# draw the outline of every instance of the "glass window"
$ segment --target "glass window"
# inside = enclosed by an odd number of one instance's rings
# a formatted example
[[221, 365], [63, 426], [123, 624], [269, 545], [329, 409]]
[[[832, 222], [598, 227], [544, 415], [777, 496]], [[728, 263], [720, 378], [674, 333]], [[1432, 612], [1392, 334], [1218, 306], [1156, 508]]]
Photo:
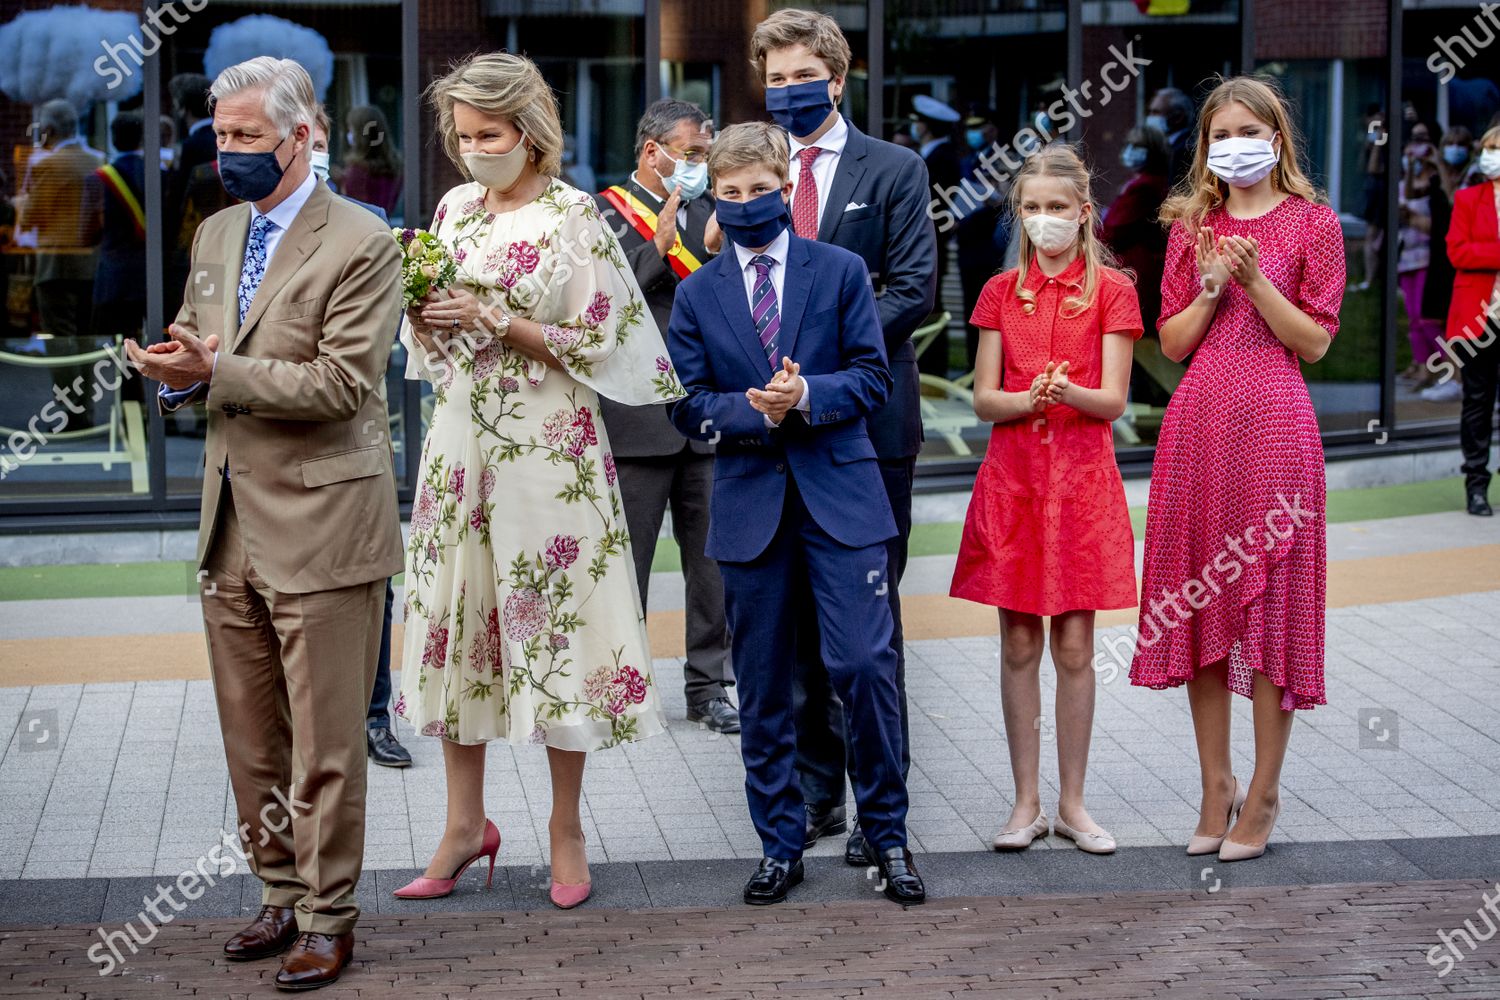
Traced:
[[[187, 282], [215, 279], [188, 273], [192, 235], [202, 219], [234, 203], [217, 179], [216, 143], [202, 98], [207, 81], [226, 66], [263, 54], [297, 59], [309, 70], [331, 123], [326, 142], [330, 165], [329, 185], [337, 192], [376, 210], [394, 226], [406, 222], [403, 188], [405, 157], [399, 145], [406, 108], [401, 82], [401, 18], [399, 2], [362, 4], [358, 18], [318, 3], [281, 3], [274, 8], [281, 25], [245, 20], [263, 13], [255, 4], [215, 3], [180, 25], [161, 47], [162, 113], [173, 136], [171, 164], [163, 182], [164, 268], [164, 315], [170, 323], [180, 306]], [[181, 409], [164, 417], [167, 486], [169, 493], [197, 495], [201, 485], [206, 418], [201, 407]], [[399, 316], [391, 316], [393, 348], [385, 382], [398, 483], [404, 483], [405, 412], [404, 356], [394, 342]]]
[[882, 98], [884, 137], [917, 150], [928, 164], [939, 240], [938, 302], [931, 318], [914, 336], [922, 382], [921, 406], [926, 440], [919, 460], [927, 462], [982, 456], [991, 429], [975, 418], [972, 407], [973, 364], [978, 332], [966, 324], [984, 284], [1004, 266], [1011, 228], [1003, 205], [1008, 189], [1008, 162], [1020, 164], [1013, 151], [1030, 147], [1036, 125], [1051, 127], [1046, 110], [1061, 100], [1067, 77], [1066, 3], [1061, 0], [926, 0], [887, 5], [885, 76]]
[[1500, 65], [1487, 49], [1497, 36], [1493, 23], [1472, 6], [1439, 8], [1406, 0], [1403, 13], [1402, 136], [1398, 281], [1401, 293], [1396, 320], [1396, 420], [1402, 429], [1457, 419], [1462, 379], [1454, 375], [1469, 355], [1460, 349], [1447, 350], [1443, 336], [1453, 292], [1454, 272], [1446, 253], [1446, 239], [1453, 198], [1458, 189], [1483, 181], [1474, 162], [1479, 139], [1487, 129], [1500, 123]]
[[[91, 495], [142, 496], [149, 492], [147, 424], [141, 381], [122, 368], [121, 340], [141, 337], [145, 318], [145, 260], [147, 244], [144, 187], [147, 166], [141, 153], [146, 126], [141, 111], [142, 69], [135, 58], [140, 26], [132, 13], [57, 7], [26, 11], [0, 26], [0, 58], [11, 65], [0, 100], [0, 142], [8, 155], [0, 163], [0, 278], [6, 297], [0, 339], [0, 501]], [[80, 49], [78, 17], [90, 18], [100, 46]], [[109, 63], [111, 50], [121, 52], [119, 66]], [[96, 70], [96, 60], [112, 71]]]

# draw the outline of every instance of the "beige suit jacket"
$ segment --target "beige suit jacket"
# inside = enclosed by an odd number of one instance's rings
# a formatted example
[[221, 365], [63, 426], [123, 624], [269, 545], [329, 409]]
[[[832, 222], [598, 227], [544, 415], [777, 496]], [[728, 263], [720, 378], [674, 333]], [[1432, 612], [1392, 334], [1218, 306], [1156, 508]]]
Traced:
[[400, 307], [400, 255], [397, 243], [375, 215], [318, 184], [280, 241], [241, 326], [236, 293], [251, 216], [250, 204], [235, 205], [206, 219], [195, 233], [190, 277], [177, 323], [200, 337], [218, 334], [221, 344], [209, 389], [190, 402], [206, 402], [208, 420], [198, 553], [201, 570], [212, 543], [228, 466], [235, 507], [249, 560], [271, 588], [284, 593], [308, 593], [365, 583], [400, 572], [403, 560], [387, 405], [381, 389]]

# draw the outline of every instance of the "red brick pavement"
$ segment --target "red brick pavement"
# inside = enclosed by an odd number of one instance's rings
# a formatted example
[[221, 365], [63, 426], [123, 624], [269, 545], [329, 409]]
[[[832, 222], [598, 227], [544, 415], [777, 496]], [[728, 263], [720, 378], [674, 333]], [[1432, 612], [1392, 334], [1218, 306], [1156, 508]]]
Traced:
[[[1426, 959], [1439, 933], [1475, 919], [1487, 882], [1447, 882], [1234, 889], [1226, 896], [1155, 892], [942, 900], [906, 910], [878, 901], [764, 908], [619, 910], [370, 917], [360, 927], [355, 966], [318, 1000], [587, 997], [593, 1000], [664, 997], [832, 1000], [849, 997], [973, 997], [1109, 999], [1157, 997], [1325, 1000], [1342, 997], [1500, 996], [1500, 936], [1480, 944], [1443, 979]], [[169, 924], [122, 972], [102, 978], [85, 954], [97, 931], [87, 925], [0, 930], [0, 996], [135, 998], [272, 996], [276, 960], [241, 965], [223, 962], [218, 949], [238, 920]]]

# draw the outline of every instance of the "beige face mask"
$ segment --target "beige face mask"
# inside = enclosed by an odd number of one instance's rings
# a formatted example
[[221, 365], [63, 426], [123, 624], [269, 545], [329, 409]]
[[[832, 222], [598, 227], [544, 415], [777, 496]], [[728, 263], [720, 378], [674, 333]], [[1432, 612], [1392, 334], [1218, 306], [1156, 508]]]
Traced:
[[465, 165], [473, 179], [488, 189], [504, 193], [514, 187], [531, 155], [526, 143], [526, 134], [522, 132], [520, 139], [510, 151], [496, 154], [479, 152], [469, 152], [461, 155]]

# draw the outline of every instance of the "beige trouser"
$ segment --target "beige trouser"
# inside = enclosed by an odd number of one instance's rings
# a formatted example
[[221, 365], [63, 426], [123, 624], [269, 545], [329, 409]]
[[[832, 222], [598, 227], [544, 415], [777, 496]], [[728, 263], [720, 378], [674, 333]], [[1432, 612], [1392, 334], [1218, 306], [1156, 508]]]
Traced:
[[247, 557], [229, 489], [226, 483], [217, 533], [207, 556], [202, 601], [212, 677], [242, 838], [249, 851], [251, 869], [263, 882], [263, 904], [295, 908], [299, 931], [337, 935], [352, 930], [360, 913], [353, 894], [362, 869], [365, 830], [366, 768], [365, 720], [375, 675], [382, 620], [385, 579], [310, 594], [283, 594], [267, 586]]

